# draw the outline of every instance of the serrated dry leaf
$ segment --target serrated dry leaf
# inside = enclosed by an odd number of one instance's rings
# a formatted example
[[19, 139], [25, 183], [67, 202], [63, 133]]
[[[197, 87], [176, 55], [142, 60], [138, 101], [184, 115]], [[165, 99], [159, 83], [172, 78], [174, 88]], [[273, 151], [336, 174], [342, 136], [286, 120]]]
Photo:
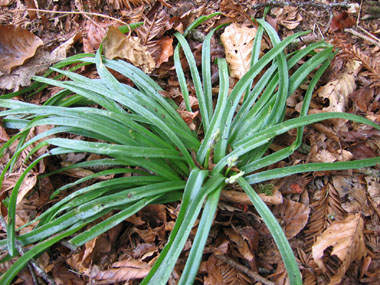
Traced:
[[276, 216], [282, 220], [282, 225], [285, 229], [286, 238], [290, 239], [296, 236], [307, 224], [310, 212], [310, 207], [298, 202], [292, 201], [285, 198], [282, 204], [275, 207], [273, 211]]
[[[328, 112], [345, 112], [348, 101], [349, 96], [356, 88], [355, 78], [361, 67], [361, 62], [356, 60], [351, 60], [346, 64], [345, 68], [345, 72], [341, 73], [336, 80], [330, 82], [318, 89], [317, 94], [318, 96], [329, 100], [329, 106], [322, 109], [323, 111]], [[334, 120], [334, 129], [338, 131], [347, 120]]]
[[26, 60], [34, 56], [36, 52], [37, 48], [43, 45], [43, 41], [32, 33], [22, 28], [9, 25], [5, 26], [0, 26], [0, 73], [9, 74], [14, 67], [22, 65]]
[[116, 27], [110, 26], [106, 37], [103, 42], [104, 49], [106, 58], [110, 59], [119, 58], [127, 60], [136, 66], [141, 68], [144, 72], [149, 73], [155, 68], [155, 63], [151, 55], [144, 46], [141, 45], [139, 38], [135, 37], [127, 36], [120, 32]]
[[355, 214], [350, 214], [348, 217], [341, 221], [332, 223], [317, 239], [312, 248], [312, 253], [314, 260], [317, 264], [324, 272], [328, 272], [323, 259], [325, 249], [332, 247], [332, 251], [330, 256], [336, 256], [342, 263], [330, 280], [330, 284], [339, 284], [342, 278], [353, 261], [359, 260], [366, 255], [367, 251], [364, 241], [364, 236], [363, 232], [364, 228], [364, 222], [359, 213]]
[[250, 28], [234, 23], [225, 29], [223, 33], [220, 38], [225, 48], [226, 58], [229, 65], [230, 75], [232, 77], [239, 79], [249, 70], [250, 66], [250, 62], [253, 44], [253, 41], [255, 37], [257, 32], [257, 28]]

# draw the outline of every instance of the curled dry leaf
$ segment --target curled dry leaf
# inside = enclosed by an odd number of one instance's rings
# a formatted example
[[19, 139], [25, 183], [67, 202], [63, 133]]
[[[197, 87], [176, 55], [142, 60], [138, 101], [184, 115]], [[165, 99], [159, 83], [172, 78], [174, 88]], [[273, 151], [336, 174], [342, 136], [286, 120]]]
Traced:
[[144, 72], [148, 73], [152, 72], [155, 67], [155, 63], [151, 55], [147, 50], [146, 47], [142, 46], [138, 37], [127, 36], [120, 32], [116, 27], [110, 26], [106, 37], [103, 42], [104, 49], [106, 58], [110, 59], [119, 58], [127, 60], [136, 66], [141, 68]]
[[9, 25], [6, 26], [0, 26], [0, 73], [9, 74], [14, 67], [22, 65], [26, 60], [34, 56], [38, 47], [44, 44], [41, 39], [30, 32], [22, 28]]
[[225, 233], [229, 238], [236, 246], [237, 249], [244, 258], [250, 263], [254, 261], [254, 256], [249, 247], [247, 242], [239, 235], [232, 229], [228, 229], [230, 228], [224, 230]]
[[251, 52], [252, 52], [253, 42], [257, 32], [257, 28], [250, 28], [234, 23], [227, 27], [221, 36], [221, 40], [225, 48], [226, 58], [229, 65], [230, 73], [231, 77], [239, 79], [249, 70], [250, 66]]
[[341, 265], [330, 279], [330, 284], [339, 284], [342, 278], [353, 261], [359, 260], [366, 255], [367, 251], [364, 241], [364, 236], [363, 232], [364, 226], [364, 222], [359, 213], [355, 214], [351, 214], [344, 219], [345, 220], [335, 222], [328, 227], [317, 239], [312, 248], [312, 255], [319, 268], [321, 268], [325, 273], [328, 270], [323, 259], [325, 250], [332, 247], [332, 251], [330, 256], [336, 256], [341, 261]]
[[290, 30], [294, 29], [299, 25], [302, 20], [302, 16], [298, 13], [298, 8], [296, 7], [287, 6], [283, 8], [275, 8], [271, 10], [271, 13], [275, 15], [277, 23], [285, 27]]
[[304, 204], [286, 199], [285, 198], [281, 205], [275, 206], [274, 210], [274, 214], [282, 220], [282, 224], [285, 229], [286, 238], [290, 239], [297, 235], [307, 224], [310, 212], [310, 208]]

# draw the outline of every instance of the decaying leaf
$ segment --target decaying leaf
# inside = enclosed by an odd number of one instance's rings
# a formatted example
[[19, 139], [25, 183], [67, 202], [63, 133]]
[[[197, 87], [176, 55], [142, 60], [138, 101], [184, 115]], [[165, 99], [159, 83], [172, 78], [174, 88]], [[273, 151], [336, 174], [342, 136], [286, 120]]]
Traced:
[[151, 55], [147, 50], [146, 47], [142, 46], [138, 37], [127, 36], [120, 32], [116, 27], [110, 26], [106, 37], [103, 42], [104, 49], [106, 58], [110, 59], [119, 58], [127, 60], [136, 66], [141, 68], [144, 72], [149, 73], [155, 68], [155, 63]]
[[372, 200], [375, 206], [375, 207], [380, 208], [380, 179], [375, 177], [369, 176], [367, 177], [365, 177], [365, 178], [367, 185], [367, 189], [368, 193]]
[[279, 8], [273, 8], [270, 12], [276, 16], [276, 22], [290, 30], [294, 29], [299, 25], [302, 20], [302, 16], [298, 13], [298, 8], [296, 7], [287, 6], [283, 8], [277, 7]]
[[0, 0], [0, 7], [5, 7], [10, 5], [12, 1], [13, 0]]
[[254, 256], [249, 247], [247, 242], [238, 234], [232, 229], [225, 229], [224, 231], [225, 233], [233, 243], [234, 244], [235, 244], [237, 249], [244, 258], [250, 263], [254, 261]]
[[310, 207], [307, 206], [301, 203], [286, 199], [285, 198], [281, 205], [275, 206], [274, 210], [274, 214], [281, 219], [282, 223], [281, 223], [285, 229], [286, 238], [290, 239], [296, 236], [307, 224], [310, 212]]
[[[348, 101], [349, 96], [356, 88], [355, 78], [361, 67], [361, 62], [356, 60], [352, 60], [347, 63], [345, 68], [345, 72], [341, 73], [336, 80], [330, 82], [318, 89], [317, 94], [321, 97], [329, 100], [329, 106], [322, 109], [327, 112], [345, 112]], [[344, 122], [345, 124], [345, 120], [334, 120], [334, 128], [338, 131]]]
[[149, 272], [151, 268], [147, 263], [136, 260], [128, 259], [130, 260], [124, 260], [116, 262], [112, 264], [112, 268], [103, 271], [99, 270], [97, 266], [94, 266], [91, 273], [91, 277], [96, 280], [106, 280], [108, 284], [108, 282], [118, 282], [144, 278]]
[[1, 119], [0, 121], [0, 143], [5, 142], [7, 142], [9, 139], [9, 137], [6, 131], [3, 126], [2, 121]]
[[158, 59], [156, 62], [156, 68], [158, 68], [160, 67], [162, 63], [170, 61], [169, 60], [170, 56], [174, 55], [173, 54], [173, 39], [168, 36], [166, 36], [161, 39], [161, 40], [158, 41], [159, 48], [160, 46], [160, 51]]
[[29, 86], [31, 82], [32, 77], [45, 71], [53, 64], [66, 58], [66, 53], [70, 47], [75, 43], [76, 35], [73, 36], [52, 51], [50, 52], [42, 49], [38, 49], [35, 55], [27, 62], [20, 66], [16, 68], [9, 74], [0, 75], [0, 89], [5, 89], [17, 91], [20, 87]]
[[336, 13], [333, 18], [330, 24], [330, 29], [329, 27], [330, 32], [335, 32], [352, 26], [355, 25], [356, 21], [353, 17], [346, 12], [342, 12], [344, 13]]
[[340, 150], [340, 149], [335, 152], [330, 152], [329, 150], [323, 149], [321, 150], [320, 150], [311, 157], [311, 161], [314, 162], [326, 162], [331, 163], [337, 161], [350, 161], [353, 157], [352, 153], [346, 150]]
[[34, 56], [38, 47], [43, 45], [43, 41], [32, 33], [22, 28], [9, 25], [5, 26], [0, 26], [0, 73], [9, 74], [14, 67], [22, 65], [26, 60]]
[[256, 35], [257, 29], [255, 28], [249, 28], [245, 26], [240, 25], [236, 23], [233, 23], [225, 29], [223, 33], [220, 38], [225, 48], [226, 58], [229, 65], [230, 75], [235, 78], [239, 79], [249, 70], [250, 66], [250, 62], [253, 44], [253, 41]]
[[335, 255], [342, 263], [331, 278], [329, 284], [339, 284], [342, 278], [353, 261], [359, 260], [366, 255], [367, 251], [364, 241], [364, 236], [363, 232], [364, 228], [364, 222], [359, 213], [355, 214], [351, 214], [343, 220], [332, 223], [317, 239], [312, 248], [313, 257], [319, 268], [323, 269], [323, 272], [327, 272], [328, 270], [323, 259], [325, 252], [325, 250], [332, 247], [332, 251], [330, 254], [330, 258]]

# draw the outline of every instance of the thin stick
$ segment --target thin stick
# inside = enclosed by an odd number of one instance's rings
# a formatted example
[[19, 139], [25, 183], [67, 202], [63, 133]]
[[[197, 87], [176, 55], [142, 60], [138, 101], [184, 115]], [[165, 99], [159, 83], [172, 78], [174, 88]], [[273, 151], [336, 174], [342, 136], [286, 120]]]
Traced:
[[[38, 283], [36, 278], [34, 274], [33, 268], [39, 275], [43, 279], [49, 284], [55, 285], [56, 284], [54, 280], [50, 278], [50, 277], [39, 265], [34, 259], [31, 259], [28, 263], [28, 267], [30, 270], [32, 275], [33, 281]], [[18, 240], [16, 238], [16, 248], [20, 255], [21, 256], [25, 254], [24, 250], [22, 246]], [[0, 215], [0, 225], [6, 233], [7, 225], [2, 215]]]
[[217, 258], [230, 265], [236, 269], [244, 273], [253, 279], [253, 280], [258, 281], [265, 285], [274, 285], [275, 283], [270, 281], [267, 279], [259, 275], [258, 273], [254, 272], [246, 267], [242, 265], [241, 265], [229, 258], [228, 258], [224, 255], [215, 255]]
[[287, 6], [300, 7], [312, 7], [330, 10], [333, 8], [341, 7], [342, 8], [349, 8], [351, 4], [349, 4], [345, 1], [338, 3], [331, 3], [327, 4], [321, 3], [317, 3], [313, 1], [301, 2], [295, 2], [281, 1], [269, 0], [263, 3], [259, 3], [252, 6], [252, 9], [257, 9], [268, 6], [275, 7], [283, 7]]
[[88, 12], [70, 11], [58, 11], [39, 9], [35, 9], [29, 8], [24, 10], [30, 11], [34, 11], [43, 13], [60, 14], [73, 14], [84, 15], [101, 17], [113, 20], [118, 22], [124, 25], [128, 25], [127, 23], [123, 21], [110, 16], [98, 13]]
[[378, 46], [379, 47], [380, 47], [380, 43], [369, 37], [354, 30], [355, 29], [348, 28], [343, 30], [346, 32], [348, 32], [354, 35], [355, 36], [359, 37], [373, 44]]

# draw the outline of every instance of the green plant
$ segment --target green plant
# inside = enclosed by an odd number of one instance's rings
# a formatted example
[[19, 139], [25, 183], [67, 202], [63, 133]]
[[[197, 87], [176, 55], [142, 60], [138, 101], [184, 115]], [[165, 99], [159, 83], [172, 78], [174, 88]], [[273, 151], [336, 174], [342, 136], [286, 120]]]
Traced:
[[[203, 140], [191, 131], [176, 111], [177, 107], [174, 102], [160, 95], [161, 87], [139, 69], [121, 60], [107, 60], [101, 57], [101, 48], [95, 56], [87, 54], [70, 57], [51, 69], [71, 80], [65, 81], [37, 76], [33, 90], [50, 85], [57, 86], [63, 89], [41, 106], [13, 100], [9, 97], [0, 100], [0, 106], [8, 110], [0, 112], [7, 128], [22, 129], [1, 148], [2, 152], [12, 144], [18, 142], [17, 150], [1, 174], [0, 181], [26, 148], [35, 145], [28, 155], [28, 159], [43, 146], [52, 146], [47, 153], [31, 161], [13, 189], [9, 201], [7, 239], [0, 241], [0, 246], [7, 246], [9, 256], [17, 255], [15, 248], [16, 239], [22, 246], [37, 244], [16, 261], [2, 277], [1, 284], [8, 284], [30, 259], [64, 238], [77, 234], [68, 241], [76, 246], [80, 246], [123, 221], [149, 204], [181, 201], [181, 209], [167, 244], [142, 284], [166, 284], [196, 220], [203, 209], [193, 245], [179, 283], [192, 283], [197, 273], [206, 241], [216, 210], [221, 190], [228, 184], [237, 184], [245, 191], [272, 234], [284, 261], [291, 284], [302, 284], [301, 276], [291, 248], [275, 217], [250, 185], [297, 173], [324, 170], [339, 170], [372, 166], [380, 162], [379, 158], [333, 163], [315, 163], [268, 170], [258, 171], [289, 156], [302, 144], [303, 126], [328, 119], [341, 118], [367, 124], [379, 129], [378, 125], [361, 117], [344, 113], [327, 113], [307, 115], [313, 89], [334, 55], [332, 47], [322, 41], [286, 56], [283, 51], [291, 42], [305, 33], [297, 33], [281, 41], [271, 26], [262, 20], [254, 43], [251, 68], [229, 93], [228, 63], [223, 59], [218, 59], [219, 77], [219, 95], [214, 109], [211, 92], [210, 41], [215, 30], [211, 31], [203, 43], [202, 82], [194, 58], [185, 37], [189, 31], [213, 15], [199, 19], [186, 30], [185, 35], [176, 34], [179, 43], [174, 54], [175, 66], [187, 109], [191, 111], [186, 82], [179, 57], [181, 47], [187, 59], [199, 103], [202, 120]], [[40, 222], [31, 232], [16, 236], [15, 215], [18, 190], [27, 173], [44, 157], [72, 152], [96, 153], [106, 158], [79, 163], [60, 169], [56, 173], [70, 168], [92, 166], [109, 166], [110, 168], [58, 189], [52, 196], [92, 178], [108, 174], [134, 173], [139, 174], [99, 182], [72, 192], [28, 224]], [[286, 100], [315, 68], [317, 70], [309, 83], [300, 117], [284, 121]], [[297, 137], [292, 145], [269, 155], [265, 154], [273, 138], [293, 128], [297, 128]], [[89, 79], [73, 72], [59, 69], [75, 63], [80, 65], [96, 64], [100, 79]], [[272, 41], [273, 48], [259, 59], [259, 53], [264, 30]], [[31, 128], [39, 125], [53, 125], [51, 129], [27, 141], [27, 135]], [[114, 70], [131, 79], [137, 88], [117, 82], [108, 69]], [[63, 132], [91, 139], [84, 140], [50, 137]], [[289, 77], [289, 70], [302, 59], [306, 62]], [[111, 212], [117, 212], [100, 223], [98, 218]], [[253, 87], [253, 81], [264, 72]], [[91, 227], [85, 227], [95, 221], [99, 222]], [[90, 105], [94, 103], [103, 108], [96, 108]], [[240, 103], [244, 93], [244, 101]]]

